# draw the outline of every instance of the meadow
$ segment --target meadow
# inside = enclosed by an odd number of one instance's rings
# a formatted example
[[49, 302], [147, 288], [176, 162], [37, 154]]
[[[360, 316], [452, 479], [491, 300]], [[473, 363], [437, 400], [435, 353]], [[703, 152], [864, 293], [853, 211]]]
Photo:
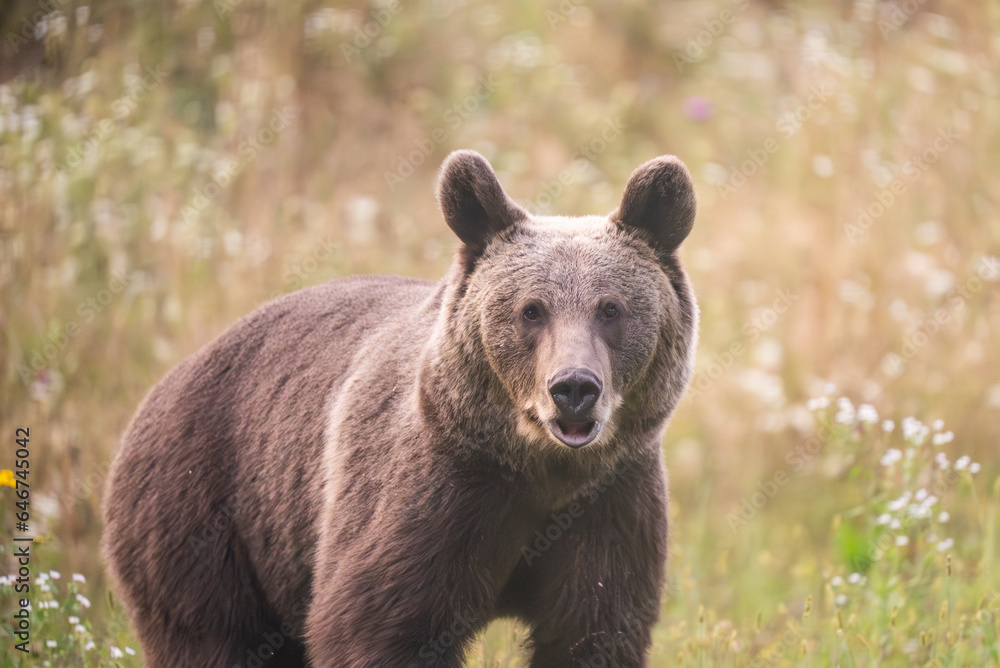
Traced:
[[[450, 150], [471, 147], [488, 156], [509, 194], [535, 213], [592, 214], [614, 210], [632, 168], [659, 154], [677, 154], [691, 167], [700, 201], [695, 228], [681, 250], [702, 310], [696, 375], [663, 440], [671, 482], [671, 551], [668, 584], [650, 666], [1000, 666], [1000, 39], [1000, 5], [949, 0], [680, 1], [652, 3], [572, 0], [499, 3], [441, 0], [322, 3], [314, 0], [92, 0], [13, 0], [0, 9], [0, 650], [0, 666], [142, 666], [141, 649], [103, 571], [99, 547], [103, 485], [121, 434], [142, 397], [167, 370], [266, 299], [355, 272], [437, 277], [445, 273], [456, 243], [433, 201], [436, 169]], [[468, 668], [523, 666], [524, 627], [500, 620], [477, 639]], [[14, 649], [19, 600], [14, 536], [31, 535], [31, 656]], [[29, 505], [19, 507], [17, 428], [29, 428]], [[29, 531], [16, 527], [27, 511]]]

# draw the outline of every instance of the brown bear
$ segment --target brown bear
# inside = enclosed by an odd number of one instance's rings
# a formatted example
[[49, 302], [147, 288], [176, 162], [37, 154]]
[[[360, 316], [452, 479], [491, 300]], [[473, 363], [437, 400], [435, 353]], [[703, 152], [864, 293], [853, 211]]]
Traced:
[[437, 196], [446, 221], [461, 241], [449, 274], [438, 283], [399, 277], [349, 277], [286, 295], [261, 307], [170, 372], [147, 396], [126, 432], [107, 487], [103, 545], [110, 570], [129, 612], [150, 668], [311, 666], [361, 668], [460, 667], [469, 642], [494, 618], [517, 618], [530, 628], [531, 667], [644, 666], [660, 604], [667, 550], [667, 491], [660, 439], [690, 377], [697, 329], [697, 305], [676, 251], [692, 227], [696, 201], [688, 170], [674, 156], [657, 157], [632, 173], [619, 207], [610, 215], [574, 218], [531, 216], [506, 195], [488, 162], [474, 151], [457, 151], [442, 166]]

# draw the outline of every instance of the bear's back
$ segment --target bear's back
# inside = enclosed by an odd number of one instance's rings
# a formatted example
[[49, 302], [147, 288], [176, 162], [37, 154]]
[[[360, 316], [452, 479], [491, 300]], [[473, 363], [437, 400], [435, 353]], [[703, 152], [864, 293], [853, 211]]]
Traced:
[[[408, 340], [419, 348], [421, 324], [429, 333], [431, 322], [414, 322], [424, 302], [432, 296], [436, 283], [398, 276], [357, 276], [333, 281], [279, 297], [239, 320], [236, 324], [175, 367], [146, 397], [125, 437], [125, 449], [142, 442], [147, 422], [162, 434], [165, 419], [199, 420], [205, 428], [239, 437], [247, 427], [258, 436], [270, 415], [287, 417], [321, 408], [327, 392], [347, 371], [358, 348], [379, 331], [397, 329], [401, 323], [407, 324]], [[193, 423], [176, 426], [196, 429]]]

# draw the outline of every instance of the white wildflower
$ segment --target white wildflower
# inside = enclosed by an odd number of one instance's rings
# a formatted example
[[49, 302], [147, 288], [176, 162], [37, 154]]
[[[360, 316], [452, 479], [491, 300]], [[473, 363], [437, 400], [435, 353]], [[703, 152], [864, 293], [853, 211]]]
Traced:
[[902, 452], [895, 448], [891, 448], [881, 457], [881, 465], [887, 467], [892, 465], [902, 458]]
[[91, 604], [89, 600], [83, 595], [78, 593], [75, 598], [85, 608], [90, 608]]
[[94, 641], [89, 641], [84, 645], [84, 650], [87, 651], [95, 649], [96, 645]]
[[853, 584], [856, 584], [860, 582], [862, 576], [859, 573], [855, 572], [850, 574], [847, 581]]
[[909, 539], [906, 535], [896, 536], [895, 544], [898, 546], [905, 546], [909, 544]]
[[842, 607], [846, 605], [848, 601], [848, 597], [844, 594], [840, 594], [835, 597], [835, 603], [838, 607]]
[[947, 523], [950, 519], [950, 514], [946, 511], [941, 511], [938, 516], [938, 521], [942, 523]]
[[891, 466], [903, 458], [903, 453], [896, 448], [889, 448], [882, 457], [881, 462], [883, 466]]
[[935, 446], [940, 446], [948, 443], [954, 441], [954, 434], [950, 431], [945, 432], [935, 433], [932, 438], [932, 444]]
[[873, 425], [878, 423], [879, 417], [875, 408], [869, 404], [862, 404], [858, 407], [857, 414], [858, 420], [862, 423], [868, 425]]
[[965, 470], [969, 466], [970, 462], [970, 457], [966, 456], [962, 456], [956, 461], [954, 466], [956, 470]]
[[79, 624], [75, 625], [74, 630], [81, 634], [86, 632], [86, 628], [82, 625]]
[[72, 625], [79, 624], [80, 619], [76, 616], [71, 616], [69, 617], [68, 618], [68, 623]]
[[890, 529], [895, 530], [897, 530], [901, 528], [901, 523], [899, 519], [892, 519], [889, 525]]
[[47, 640], [46, 642], [46, 646], [50, 648], [54, 648], [57, 647], [57, 641], [53, 640]]
[[891, 517], [888, 513], [880, 514], [876, 520], [876, 525], [883, 525], [887, 524], [891, 521]]
[[920, 487], [915, 494], [914, 499], [919, 502], [925, 500], [928, 495], [926, 489]]
[[86, 583], [86, 580], [83, 574], [78, 573], [74, 573], [72, 576], [72, 580], [76, 582], [85, 583]]
[[912, 416], [904, 417], [901, 423], [903, 431], [904, 439], [916, 446], [922, 445], [926, 437], [929, 433], [928, 427]]
[[61, 577], [61, 573], [53, 570], [49, 572], [50, 577], [53, 579], [60, 579]]
[[903, 495], [888, 504], [888, 509], [892, 511], [898, 511], [903, 509], [908, 504], [912, 497], [912, 495], [909, 491], [905, 491]]
[[937, 463], [940, 470], [947, 470], [949, 467], [949, 462], [946, 454], [942, 452], [938, 452], [935, 456], [935, 462]]
[[837, 401], [837, 405], [838, 411], [835, 417], [836, 422], [847, 425], [854, 425], [856, 418], [856, 411], [851, 401], [846, 397], [840, 397]]
[[937, 432], [941, 431], [944, 426], [943, 420], [939, 419], [935, 419], [932, 423], [932, 429]]
[[889, 433], [893, 431], [895, 427], [895, 423], [891, 420], [884, 420], [882, 423], [882, 428], [884, 432]]
[[944, 552], [950, 549], [954, 546], [954, 540], [951, 538], [947, 538], [947, 539], [940, 541], [937, 546], [937, 550], [940, 552]]
[[968, 469], [970, 473], [975, 474], [981, 470], [981, 465], [977, 462], [973, 462], [969, 464]]
[[831, 586], [836, 587], [843, 585], [843, 581], [842, 577], [838, 575], [833, 577], [830, 582]]
[[131, 656], [135, 656], [136, 655], [136, 651], [130, 647], [126, 646], [125, 649], [125, 653]]
[[114, 646], [111, 646], [109, 651], [112, 658], [123, 658], [124, 654], [123, 654], [122, 650]]
[[825, 409], [829, 404], [829, 398], [824, 396], [809, 399], [806, 405], [808, 410], [813, 411], [817, 411]]

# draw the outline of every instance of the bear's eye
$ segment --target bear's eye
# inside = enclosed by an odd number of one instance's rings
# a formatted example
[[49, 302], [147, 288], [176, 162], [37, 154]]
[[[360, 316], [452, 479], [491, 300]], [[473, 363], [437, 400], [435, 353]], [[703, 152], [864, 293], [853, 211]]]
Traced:
[[608, 320], [613, 319], [618, 316], [619, 311], [617, 306], [614, 304], [608, 304], [603, 307], [602, 312], [603, 317]]
[[523, 316], [525, 320], [532, 321], [537, 321], [540, 317], [541, 313], [539, 308], [537, 304], [530, 304], [523, 310]]

